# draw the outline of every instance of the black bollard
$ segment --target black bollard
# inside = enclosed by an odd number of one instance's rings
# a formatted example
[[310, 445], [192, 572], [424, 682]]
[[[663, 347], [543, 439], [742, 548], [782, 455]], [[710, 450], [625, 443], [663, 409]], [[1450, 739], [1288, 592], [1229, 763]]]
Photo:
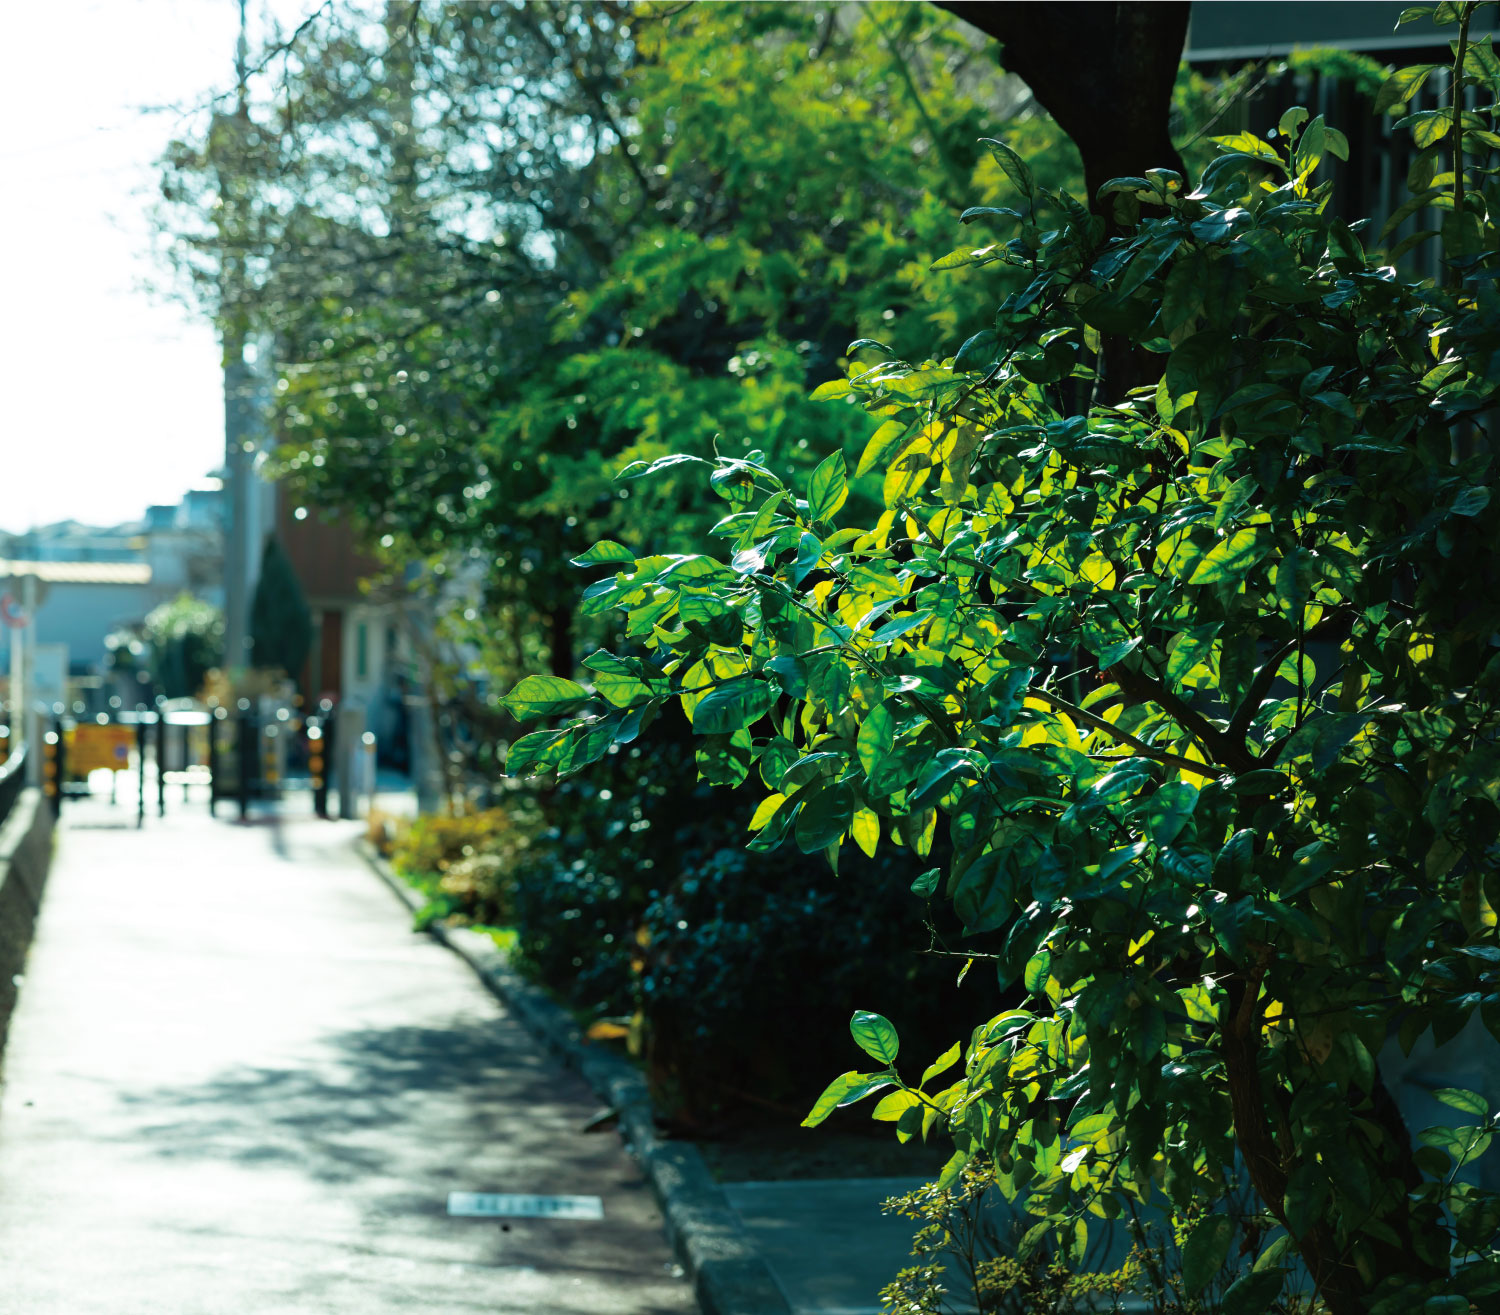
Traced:
[[136, 732], [138, 763], [138, 829], [143, 828], [146, 811], [146, 762], [147, 738], [144, 705], [138, 705], [136, 715]]
[[321, 718], [308, 717], [307, 722], [308, 761], [315, 815], [323, 820], [328, 816], [327, 808], [328, 786], [326, 747]]
[[156, 715], [156, 728], [155, 743], [157, 774], [158, 816], [164, 818], [166, 809], [166, 786], [165, 775], [166, 753], [166, 732], [165, 711], [159, 700]]
[[218, 760], [218, 724], [225, 714], [222, 708], [215, 706], [210, 709], [210, 719], [207, 727], [208, 741], [207, 746], [209, 777], [209, 806], [210, 818], [214, 817], [218, 794], [219, 777]]
[[63, 722], [60, 716], [54, 718], [54, 731], [56, 738], [55, 754], [56, 790], [54, 803], [56, 812], [60, 814], [64, 792], [67, 766], [66, 745]]
[[255, 769], [256, 757], [255, 730], [250, 709], [243, 705], [238, 711], [236, 743], [237, 747], [238, 778], [237, 784], [240, 821], [248, 819], [251, 779]]

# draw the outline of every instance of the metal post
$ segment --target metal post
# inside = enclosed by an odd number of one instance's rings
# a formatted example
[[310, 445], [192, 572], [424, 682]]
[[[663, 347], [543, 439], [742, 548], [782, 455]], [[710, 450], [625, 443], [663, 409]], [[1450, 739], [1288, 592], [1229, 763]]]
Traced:
[[207, 727], [208, 741], [207, 746], [209, 777], [209, 806], [210, 818], [214, 817], [218, 794], [219, 777], [218, 760], [218, 722], [225, 717], [225, 709], [214, 705], [210, 710], [210, 719]]
[[360, 816], [360, 797], [363, 793], [364, 757], [363, 739], [365, 730], [364, 709], [356, 701], [338, 706], [336, 773], [339, 798], [338, 816], [343, 819], [354, 819]]
[[366, 730], [361, 737], [363, 749], [362, 762], [364, 785], [368, 795], [366, 815], [373, 817], [375, 810], [377, 771], [377, 743], [375, 733]]
[[181, 728], [182, 734], [183, 792], [183, 801], [186, 805], [190, 800], [189, 790], [190, 784], [189, 768], [191, 764], [191, 743], [190, 738], [191, 726], [185, 723]]
[[146, 762], [147, 740], [144, 705], [137, 705], [136, 733], [138, 760], [138, 829], [143, 828], [146, 811]]
[[[333, 776], [338, 769], [338, 709], [330, 702], [324, 700], [322, 724], [324, 740], [325, 782], [330, 783]], [[339, 793], [341, 809], [347, 789], [343, 773], [339, 772]], [[327, 803], [328, 785], [325, 784], [323, 811], [319, 815], [326, 818], [329, 816]]]
[[[225, 466], [224, 603], [224, 667], [232, 680], [246, 667], [249, 650], [250, 579], [257, 567], [255, 556], [261, 537], [252, 521], [251, 481], [255, 479], [254, 458], [259, 439], [254, 372], [246, 359], [247, 333], [232, 317], [223, 334]], [[235, 142], [243, 142], [251, 129], [247, 90], [248, 64], [245, 0], [240, 0], [240, 28], [236, 49], [237, 103], [233, 116], [215, 114], [215, 128], [225, 130]], [[219, 269], [221, 304], [239, 305], [247, 285], [246, 257], [242, 254], [226, 260]], [[235, 227], [237, 189], [220, 177], [218, 191], [225, 201], [217, 231], [222, 237]]]
[[241, 700], [238, 712], [236, 743], [238, 764], [238, 779], [237, 784], [240, 821], [248, 819], [250, 783], [255, 766], [256, 748], [254, 743], [252, 719], [248, 700]]
[[56, 773], [56, 786], [55, 805], [56, 811], [60, 814], [65, 787], [67, 766], [66, 743], [63, 722], [61, 716], [54, 716], [54, 731], [56, 738], [55, 763]]
[[55, 817], [60, 811], [59, 784], [57, 769], [58, 738], [55, 731], [49, 730], [42, 734], [39, 746], [43, 760], [42, 777], [43, 796], [51, 802]]
[[319, 718], [309, 717], [307, 721], [308, 761], [313, 797], [315, 816], [327, 819], [328, 768], [323, 731]]
[[158, 816], [164, 818], [166, 809], [166, 784], [165, 777], [166, 755], [166, 729], [164, 700], [159, 700], [156, 715], [156, 730], [155, 741], [157, 768]]

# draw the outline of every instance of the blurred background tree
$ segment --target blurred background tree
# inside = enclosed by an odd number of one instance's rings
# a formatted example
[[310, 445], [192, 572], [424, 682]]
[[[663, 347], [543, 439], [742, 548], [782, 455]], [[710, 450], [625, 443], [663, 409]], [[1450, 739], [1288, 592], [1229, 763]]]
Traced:
[[500, 682], [539, 666], [566, 675], [593, 634], [579, 633], [577, 573], [560, 564], [602, 536], [659, 544], [701, 534], [712, 515], [692, 480], [641, 495], [611, 482], [624, 463], [673, 448], [760, 447], [795, 465], [836, 441], [863, 443], [866, 421], [806, 402], [809, 387], [837, 375], [844, 345], [857, 336], [954, 334], [981, 304], [957, 305], [926, 267], [952, 245], [953, 216], [964, 194], [1003, 199], [1009, 185], [975, 140], [1007, 118], [1065, 183], [1077, 174], [1077, 155], [1016, 80], [1000, 73], [977, 36], [928, 5], [691, 6], [686, 12], [610, 4], [368, 5], [330, 5], [269, 68], [271, 93], [253, 102], [248, 122], [220, 116], [203, 136], [178, 142], [163, 161], [163, 218], [179, 270], [206, 309], [272, 337], [280, 459], [300, 498], [342, 509], [397, 561], [425, 561], [433, 581], [464, 572], [479, 623], [466, 629]]
[[[222, 324], [265, 341], [279, 469], [298, 501], [342, 511], [377, 553], [441, 602], [434, 682], [471, 726], [470, 780], [495, 779], [515, 728], [493, 694], [530, 671], [570, 677], [591, 649], [621, 642], [613, 621], [580, 599], [588, 578], [567, 562], [603, 538], [639, 553], [700, 549], [723, 507], [694, 474], [616, 486], [614, 475], [635, 459], [757, 450], [797, 481], [837, 447], [855, 464], [874, 426], [861, 409], [808, 400], [816, 385], [843, 377], [848, 343], [871, 338], [914, 360], [951, 355], [1024, 276], [1000, 264], [962, 281], [932, 267], [964, 239], [956, 219], [965, 205], [1020, 205], [1020, 194], [978, 138], [1003, 135], [1051, 190], [1083, 191], [1080, 154], [1022, 80], [999, 65], [994, 43], [936, 6], [905, 4], [410, 3], [405, 0], [337, 0], [290, 39], [251, 53], [246, 115], [219, 115], [163, 158], [160, 221], [185, 291]], [[682, 719], [663, 717], [603, 771], [543, 792], [537, 834], [480, 904], [514, 918], [533, 969], [586, 1014], [637, 1017], [636, 1037], [667, 1100], [699, 1119], [728, 1087], [794, 1104], [821, 1081], [820, 1057], [841, 1043], [854, 981], [807, 1001], [802, 981], [843, 981], [854, 943], [882, 973], [900, 956], [912, 1035], [951, 1010], [952, 976], [921, 955], [928, 932], [884, 914], [909, 897], [909, 855], [848, 865], [837, 881], [809, 861], [739, 853], [749, 800], [706, 791]], [[1224, 88], [1184, 79], [1175, 100], [1188, 136], [1219, 107]], [[704, 983], [758, 981], [756, 1018], [730, 1017], [731, 996]], [[850, 514], [879, 515], [880, 475], [853, 478]], [[779, 981], [760, 948], [797, 943], [798, 972]], [[794, 1047], [780, 1022], [792, 1008], [802, 1024]]]
[[208, 602], [184, 593], [152, 610], [144, 620], [143, 637], [150, 650], [150, 671], [157, 691], [169, 698], [193, 697], [201, 692], [207, 673], [221, 664], [223, 655], [224, 624], [221, 610]]
[[301, 584], [291, 563], [275, 535], [265, 542], [259, 575], [250, 610], [250, 628], [252, 665], [261, 670], [283, 672], [293, 680], [299, 680], [312, 643], [313, 629], [311, 615]]

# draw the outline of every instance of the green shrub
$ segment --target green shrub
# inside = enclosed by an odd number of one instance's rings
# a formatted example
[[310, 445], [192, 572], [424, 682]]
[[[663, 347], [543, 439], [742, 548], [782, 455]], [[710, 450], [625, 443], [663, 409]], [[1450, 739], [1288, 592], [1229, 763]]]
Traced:
[[546, 795], [545, 811], [552, 824], [540, 834], [517, 872], [512, 895], [521, 966], [582, 1014], [592, 1018], [630, 1014], [636, 1007], [632, 968], [641, 916], [656, 890], [675, 879], [682, 853], [723, 819], [724, 803], [694, 781], [692, 750], [681, 734], [674, 736], [657, 727], [643, 742], [621, 748], [611, 759], [608, 773], [598, 771], [560, 783]]
[[925, 956], [935, 935], [958, 935], [956, 919], [928, 930], [909, 916], [915, 860], [901, 854], [851, 862], [836, 876], [822, 861], [787, 852], [755, 853], [724, 845], [751, 820], [752, 800], [726, 795], [699, 781], [685, 722], [665, 719], [599, 770], [560, 783], [545, 804], [557, 824], [539, 835], [516, 868], [509, 891], [520, 966], [588, 1020], [634, 1020], [629, 1033], [662, 1105], [681, 1118], [704, 1119], [745, 1103], [802, 1102], [822, 1088], [827, 1055], [845, 1042], [848, 1012], [859, 999], [891, 982], [893, 963], [902, 991], [898, 1017], [915, 1036], [939, 1035], [939, 1022], [955, 1008], [953, 981], [963, 960]]
[[[953, 982], [963, 961], [925, 955], [935, 935], [911, 917], [914, 864], [909, 856], [851, 857], [835, 875], [826, 864], [789, 851], [757, 853], [717, 843], [686, 853], [676, 880], [656, 894], [642, 915], [643, 943], [638, 993], [654, 1075], [664, 1092], [685, 1092], [700, 1105], [734, 1104], [738, 1096], [804, 1107], [826, 1082], [827, 1056], [846, 1042], [848, 1014], [873, 990], [890, 999], [904, 1031], [930, 1045], [943, 1035], [944, 1020], [963, 1009]], [[982, 990], [970, 990], [970, 1010], [977, 1022], [987, 1002]]]

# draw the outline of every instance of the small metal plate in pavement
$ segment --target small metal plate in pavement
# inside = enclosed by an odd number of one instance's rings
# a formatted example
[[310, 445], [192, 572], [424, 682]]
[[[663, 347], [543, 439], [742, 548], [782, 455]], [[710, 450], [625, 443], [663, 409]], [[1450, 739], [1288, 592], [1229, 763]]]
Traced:
[[603, 1220], [602, 1199], [597, 1196], [575, 1195], [546, 1195], [451, 1192], [446, 1203], [449, 1216], [462, 1217], [551, 1218], [587, 1220]]

